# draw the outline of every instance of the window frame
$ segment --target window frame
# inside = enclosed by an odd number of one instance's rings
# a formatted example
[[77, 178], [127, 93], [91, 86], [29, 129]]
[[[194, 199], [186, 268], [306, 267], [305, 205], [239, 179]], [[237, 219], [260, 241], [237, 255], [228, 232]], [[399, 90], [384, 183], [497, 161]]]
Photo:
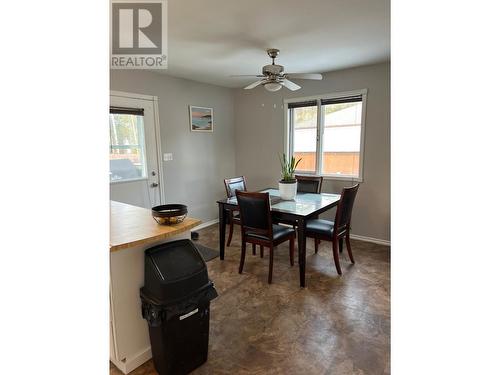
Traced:
[[[360, 89], [358, 90], [346, 91], [327, 94], [304, 97], [296, 97], [283, 100], [284, 118], [284, 151], [288, 158], [293, 154], [293, 122], [289, 117], [289, 112], [288, 104], [315, 100], [317, 103], [317, 125], [316, 148], [316, 169], [314, 172], [300, 171], [300, 174], [309, 175], [318, 175], [328, 180], [337, 180], [359, 182], [363, 182], [363, 173], [365, 138], [366, 106], [368, 89]], [[351, 96], [360, 95], [362, 99], [361, 130], [360, 139], [359, 173], [358, 177], [346, 175], [326, 174], [322, 173], [323, 153], [323, 145], [322, 138], [324, 131], [324, 117], [321, 103], [321, 99], [337, 99]]]

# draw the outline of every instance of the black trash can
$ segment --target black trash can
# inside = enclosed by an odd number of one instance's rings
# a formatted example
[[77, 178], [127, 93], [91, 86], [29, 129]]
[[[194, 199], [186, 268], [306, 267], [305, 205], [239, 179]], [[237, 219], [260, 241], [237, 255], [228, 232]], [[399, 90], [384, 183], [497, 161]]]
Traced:
[[204, 363], [207, 359], [209, 333], [210, 301], [218, 295], [212, 283], [209, 279], [205, 262], [198, 250], [189, 239], [170, 242], [156, 246], [145, 251], [145, 281], [144, 286], [140, 291], [142, 306], [142, 317], [148, 321], [153, 360], [157, 372], [161, 375], [174, 375], [187, 374]]

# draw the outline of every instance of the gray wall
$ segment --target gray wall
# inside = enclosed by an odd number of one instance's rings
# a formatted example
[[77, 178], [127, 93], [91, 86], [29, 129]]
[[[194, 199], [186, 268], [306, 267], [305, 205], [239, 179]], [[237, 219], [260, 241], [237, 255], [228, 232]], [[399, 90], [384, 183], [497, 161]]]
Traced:
[[[250, 189], [256, 189], [276, 186], [280, 176], [278, 156], [284, 149], [284, 122], [283, 99], [368, 88], [367, 99], [364, 162], [364, 180], [361, 184], [353, 212], [352, 225], [354, 234], [386, 240], [390, 240], [390, 63], [383, 63], [327, 73], [322, 81], [295, 80], [303, 88], [294, 93], [286, 89], [271, 94], [261, 87], [251, 90], [235, 89], [235, 120], [236, 172], [247, 177]], [[323, 186], [323, 192], [340, 192], [343, 186], [350, 185], [350, 181], [325, 180]], [[334, 212], [324, 215], [333, 219]]]
[[[165, 193], [168, 202], [183, 202], [188, 204], [191, 215], [205, 221], [215, 219], [218, 214], [215, 201], [225, 195], [222, 180], [229, 176], [246, 175], [250, 189], [277, 186], [280, 174], [278, 155], [284, 149], [284, 122], [283, 99], [368, 88], [365, 138], [364, 175], [353, 214], [353, 233], [390, 241], [390, 63], [384, 63], [327, 73], [322, 81], [312, 81], [296, 80], [303, 88], [295, 93], [284, 89], [276, 93], [270, 93], [261, 88], [252, 90], [230, 89], [149, 72], [111, 70], [111, 89], [149, 95], [159, 96], [162, 152], [174, 152], [174, 161], [164, 162]], [[215, 130], [213, 134], [193, 133], [188, 130], [188, 108], [189, 104], [214, 107]], [[347, 181], [325, 180], [323, 187], [324, 192], [340, 192], [342, 186], [351, 184]], [[332, 219], [334, 211], [325, 215]]]
[[[216, 218], [218, 214], [216, 200], [225, 196], [223, 182], [224, 177], [235, 175], [233, 93], [231, 89], [216, 86], [144, 71], [112, 70], [110, 74], [110, 86], [112, 90], [158, 96], [162, 153], [170, 152], [174, 154], [173, 161], [163, 162], [163, 169], [165, 185], [164, 190], [167, 202], [184, 203], [188, 205], [190, 215], [206, 221]], [[196, 105], [214, 108], [214, 133], [194, 133], [190, 131], [188, 105]]]

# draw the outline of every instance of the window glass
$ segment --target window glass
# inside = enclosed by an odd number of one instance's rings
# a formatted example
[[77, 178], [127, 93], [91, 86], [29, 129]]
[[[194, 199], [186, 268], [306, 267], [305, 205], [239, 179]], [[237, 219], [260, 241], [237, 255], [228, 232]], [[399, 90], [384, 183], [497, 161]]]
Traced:
[[302, 160], [297, 167], [297, 171], [315, 172], [316, 168], [317, 122], [317, 106], [310, 106], [290, 109], [290, 117], [294, 126], [293, 133], [293, 153], [296, 159], [302, 158]]
[[324, 130], [322, 138], [323, 153], [322, 158], [322, 174], [330, 174], [359, 177], [361, 128], [362, 102], [356, 102], [322, 105], [323, 116], [324, 120]]
[[110, 173], [110, 181], [122, 181], [146, 177], [145, 149], [144, 132], [143, 116], [128, 114], [109, 114], [110, 140]]

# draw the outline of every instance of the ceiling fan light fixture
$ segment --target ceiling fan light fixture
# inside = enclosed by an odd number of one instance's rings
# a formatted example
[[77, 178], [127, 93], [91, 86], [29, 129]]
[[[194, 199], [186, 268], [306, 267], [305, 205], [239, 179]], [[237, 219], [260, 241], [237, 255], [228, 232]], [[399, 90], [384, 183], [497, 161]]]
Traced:
[[281, 89], [282, 85], [276, 82], [269, 82], [265, 84], [264, 85], [264, 86], [266, 90], [271, 92], [275, 92]]

